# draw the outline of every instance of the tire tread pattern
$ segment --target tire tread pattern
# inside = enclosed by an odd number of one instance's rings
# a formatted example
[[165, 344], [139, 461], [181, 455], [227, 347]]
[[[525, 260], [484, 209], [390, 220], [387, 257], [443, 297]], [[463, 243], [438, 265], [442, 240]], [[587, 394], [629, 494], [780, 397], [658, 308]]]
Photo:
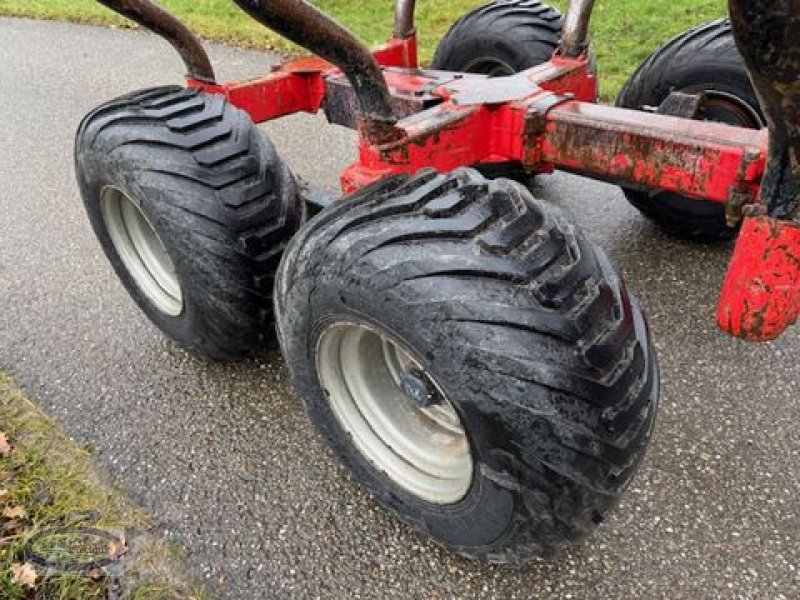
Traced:
[[433, 68], [447, 70], [460, 70], [450, 66], [459, 63], [458, 48], [460, 44], [488, 36], [496, 37], [514, 45], [529, 45], [529, 54], [540, 62], [548, 60], [559, 43], [563, 25], [563, 17], [559, 11], [550, 6], [535, 0], [501, 0], [489, 3], [464, 15], [453, 24], [437, 48], [433, 61]]
[[[397, 177], [376, 185], [344, 204], [322, 212], [293, 239], [281, 267], [276, 298], [280, 338], [285, 349], [293, 345], [289, 337], [307, 294], [294, 288], [311, 281], [363, 278], [370, 283], [366, 293], [390, 293], [423, 327], [450, 332], [437, 341], [459, 355], [469, 386], [478, 386], [487, 397], [478, 408], [487, 419], [502, 420], [515, 444], [496, 449], [494, 459], [480, 465], [481, 471], [519, 498], [510, 534], [495, 547], [455, 548], [460, 554], [497, 563], [520, 563], [534, 556], [548, 555], [590, 533], [623, 492], [641, 460], [652, 431], [657, 403], [658, 375], [654, 353], [638, 303], [628, 292], [606, 256], [554, 208], [532, 198], [526, 189], [511, 180], [487, 180], [472, 169], [460, 169], [446, 176], [424, 171], [414, 178]], [[393, 509], [400, 510], [386, 491], [372, 485], [371, 490]], [[414, 526], [428, 533], [424, 523], [400, 514]], [[334, 447], [335, 438], [321, 425]]]
[[94, 109], [80, 124], [76, 141], [76, 167], [86, 203], [98, 202], [88, 191], [89, 182], [100, 168], [116, 168], [127, 171], [142, 189], [156, 190], [156, 198], [182, 248], [177, 260], [191, 266], [199, 281], [183, 282], [204, 314], [195, 339], [177, 341], [213, 358], [234, 358], [262, 345], [269, 338], [273, 318], [271, 298], [274, 274], [286, 244], [302, 220], [303, 210], [292, 175], [279, 159], [272, 145], [252, 124], [247, 115], [228, 104], [225, 98], [175, 86], [148, 89], [123, 96]]

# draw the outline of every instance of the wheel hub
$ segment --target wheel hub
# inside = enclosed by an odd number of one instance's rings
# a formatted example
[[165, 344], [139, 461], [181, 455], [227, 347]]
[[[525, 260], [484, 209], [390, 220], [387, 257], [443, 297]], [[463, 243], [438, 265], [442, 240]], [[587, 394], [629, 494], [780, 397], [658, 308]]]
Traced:
[[745, 128], [760, 129], [765, 126], [765, 122], [756, 109], [734, 95], [717, 90], [705, 91], [705, 98], [702, 104], [702, 120], [723, 123]]
[[469, 441], [458, 414], [440, 387], [412, 356], [389, 336], [361, 323], [339, 322], [327, 327], [320, 336], [317, 346], [316, 365], [319, 379], [339, 423], [361, 453], [373, 466], [407, 491], [426, 501], [438, 504], [452, 504], [463, 498], [471, 486], [473, 470]]

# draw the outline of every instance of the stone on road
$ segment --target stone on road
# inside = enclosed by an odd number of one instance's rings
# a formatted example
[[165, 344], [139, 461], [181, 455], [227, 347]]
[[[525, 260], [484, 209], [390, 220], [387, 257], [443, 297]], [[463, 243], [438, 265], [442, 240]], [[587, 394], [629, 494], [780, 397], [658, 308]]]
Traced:
[[[661, 413], [649, 456], [620, 507], [589, 541], [558, 559], [515, 569], [482, 566], [465, 561], [418, 536], [381, 508], [346, 475], [309, 425], [277, 352], [235, 364], [212, 364], [187, 355], [158, 333], [130, 300], [102, 254], [85, 217], [73, 175], [72, 138], [82, 116], [97, 104], [137, 88], [179, 82], [184, 69], [170, 46], [153, 36], [128, 31], [0, 18], [0, 365], [10, 370], [43, 407], [62, 422], [74, 438], [94, 449], [97, 460], [119, 485], [152, 514], [164, 536], [186, 548], [187, 561], [221, 598], [371, 597], [625, 598], [800, 597], [800, 327], [773, 344], [753, 345], [729, 339], [716, 330], [711, 318], [731, 247], [697, 245], [664, 236], [626, 204], [617, 188], [562, 174], [542, 179], [535, 192], [565, 207], [609, 253], [642, 300], [654, 332], [663, 372]], [[296, 116], [267, 126], [281, 154], [300, 175], [334, 189], [339, 171], [354, 157], [353, 135], [312, 116]], [[212, 45], [209, 50], [223, 79], [265, 74], [276, 57]]]

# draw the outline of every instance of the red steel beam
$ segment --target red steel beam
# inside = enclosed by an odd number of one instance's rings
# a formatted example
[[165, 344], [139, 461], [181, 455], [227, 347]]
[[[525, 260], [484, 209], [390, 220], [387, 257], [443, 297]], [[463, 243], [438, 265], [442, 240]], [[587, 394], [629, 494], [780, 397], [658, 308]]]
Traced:
[[[297, 59], [275, 66], [270, 74], [262, 78], [219, 85], [191, 79], [187, 81], [188, 86], [223, 95], [235, 106], [247, 112], [255, 123], [260, 123], [298, 112], [316, 113], [320, 109], [326, 92], [323, 78], [326, 74], [339, 72], [332, 64], [320, 58], [311, 56]], [[417, 68], [417, 43], [415, 35], [405, 39], [392, 39], [372, 52], [379, 65], [386, 67]]]
[[623, 184], [668, 191], [720, 203], [730, 200], [732, 191], [749, 192], [754, 201], [765, 165], [767, 132], [740, 128], [718, 123], [699, 121], [578, 102], [567, 102], [548, 111], [538, 150], [532, 154], [540, 162]]
[[720, 203], [756, 203], [765, 164], [767, 132], [735, 127], [560, 99], [553, 93], [540, 91], [525, 101], [494, 106], [478, 104], [459, 104], [456, 98], [397, 123], [406, 136], [400, 141], [380, 146], [361, 143], [359, 164], [352, 166], [342, 179], [345, 190], [351, 191], [377, 177], [391, 173], [412, 172], [428, 167], [443, 171], [476, 163], [519, 161], [533, 172], [546, 172], [558, 168], [629, 186], [668, 191]]
[[[468, 164], [517, 161], [536, 173], [559, 168], [634, 187], [674, 192], [719, 203], [755, 203], [765, 166], [767, 132], [593, 104], [597, 83], [585, 60], [554, 57], [551, 61], [502, 81], [480, 78], [463, 78], [434, 90], [443, 103], [397, 122], [402, 138], [387, 144], [374, 144], [362, 138], [359, 149], [359, 161], [342, 175], [343, 190], [349, 192], [391, 173], [412, 172], [429, 167], [444, 171]], [[292, 61], [280, 66], [265, 78], [216, 86], [195, 82], [190, 83], [207, 91], [224, 94], [232, 103], [248, 112], [256, 123], [297, 112], [318, 112], [326, 95], [326, 76], [338, 72], [330, 63], [314, 57]], [[381, 66], [411, 67], [416, 64], [416, 43], [414, 37], [404, 40], [394, 39], [374, 52]], [[408, 94], [422, 89], [433, 80], [413, 72], [384, 71], [390, 89]]]

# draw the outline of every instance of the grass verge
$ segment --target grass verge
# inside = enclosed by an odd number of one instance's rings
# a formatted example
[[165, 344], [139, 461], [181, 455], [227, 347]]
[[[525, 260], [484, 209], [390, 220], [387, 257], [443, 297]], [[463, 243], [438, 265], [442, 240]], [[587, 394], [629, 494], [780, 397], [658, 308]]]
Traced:
[[[68, 600], [107, 599], [158, 600], [200, 598], [203, 592], [187, 582], [172, 548], [149, 533], [150, 524], [148, 518], [102, 481], [92, 466], [89, 452], [69, 439], [61, 428], [41, 413], [23, 394], [9, 376], [0, 372], [0, 599], [15, 600], [38, 598]], [[45, 572], [44, 568], [25, 558], [25, 544], [37, 532], [56, 527], [65, 527], [72, 533], [73, 527], [114, 528], [126, 534], [115, 551], [124, 556], [117, 565], [122, 575], [113, 578], [98, 568], [89, 573]]]
[[[602, 94], [607, 101], [613, 99], [632, 72], [648, 55], [672, 36], [700, 23], [724, 15], [725, 0], [599, 0], [595, 10], [593, 24], [594, 50], [598, 57]], [[161, 4], [184, 19], [192, 29], [205, 38], [261, 49], [275, 49], [286, 52], [297, 52], [297, 48], [270, 32], [242, 13], [231, 0], [162, 0]], [[71, 20], [105, 25], [128, 26], [127, 22], [93, 0], [0, 0], [0, 14], [47, 19]], [[385, 40], [391, 30], [393, 3], [389, 0], [366, 2], [359, 0], [315, 0], [311, 3], [338, 19], [369, 45], [375, 45]], [[417, 10], [417, 20], [423, 61], [429, 61], [438, 41], [456, 18], [484, 2], [473, 0], [419, 0]], [[564, 9], [566, 0], [553, 0], [552, 4]]]

